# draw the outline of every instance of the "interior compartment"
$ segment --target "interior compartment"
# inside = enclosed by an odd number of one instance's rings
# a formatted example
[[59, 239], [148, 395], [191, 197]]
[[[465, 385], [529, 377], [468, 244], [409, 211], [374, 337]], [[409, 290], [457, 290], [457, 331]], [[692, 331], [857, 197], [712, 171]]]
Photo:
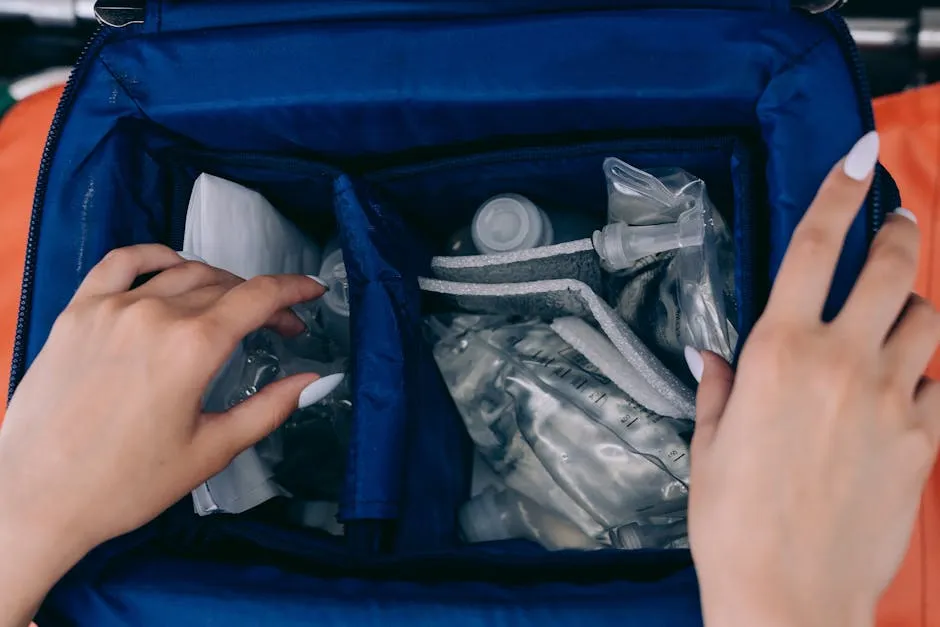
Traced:
[[[295, 224], [322, 242], [326, 234], [338, 227], [348, 259], [358, 260], [349, 269], [354, 344], [353, 375], [356, 412], [347, 483], [340, 511], [347, 522], [346, 540], [276, 523], [282, 504], [271, 503], [246, 515], [197, 518], [184, 505], [163, 517], [158, 525], [160, 543], [187, 554], [216, 556], [237, 549], [239, 558], [270, 559], [313, 566], [350, 567], [350, 554], [359, 568], [383, 570], [408, 564], [417, 574], [444, 560], [467, 577], [495, 562], [533, 577], [532, 569], [551, 567], [537, 577], [568, 579], [568, 568], [589, 569], [605, 564], [617, 569], [635, 565], [619, 576], [647, 578], [651, 563], [682, 565], [688, 557], [655, 557], [646, 552], [550, 553], [523, 541], [464, 546], [458, 536], [456, 511], [468, 499], [473, 448], [423, 338], [418, 276], [430, 276], [431, 254], [457, 229], [467, 224], [481, 202], [500, 192], [522, 193], [550, 212], [558, 208], [586, 213], [601, 227], [606, 221], [607, 195], [602, 161], [612, 155], [643, 168], [677, 166], [705, 179], [712, 202], [736, 231], [739, 270], [761, 233], [754, 230], [750, 199], [753, 189], [746, 142], [734, 137], [637, 139], [527, 148], [469, 155], [364, 172], [353, 180], [329, 165], [272, 155], [209, 151], [181, 143], [158, 128], [128, 123], [121, 129], [144, 147], [149, 170], [156, 166], [165, 193], [158, 206], [147, 206], [164, 227], [154, 238], [179, 247], [191, 184], [202, 171], [257, 189]], [[739, 301], [748, 303], [765, 287], [739, 282]], [[360, 320], [361, 312], [368, 312], [369, 324]]]
[[[354, 416], [340, 516], [346, 525], [344, 538], [287, 523], [287, 499], [276, 499], [242, 515], [195, 516], [188, 497], [151, 525], [149, 539], [170, 552], [227, 559], [291, 561], [334, 568], [350, 561], [350, 555], [377, 553], [380, 535], [375, 521], [395, 518], [398, 486], [388, 468], [396, 462], [371, 454], [375, 441], [387, 442], [389, 451], [399, 449], [404, 403], [401, 393], [404, 361], [399, 325], [400, 273], [385, 262], [375, 244], [388, 248], [386, 235], [373, 236], [380, 219], [372, 206], [361, 203], [350, 179], [335, 169], [312, 161], [295, 161], [264, 155], [230, 154], [200, 150], [152, 125], [124, 120], [99, 150], [104, 153], [126, 149], [132, 156], [109, 173], [108, 189], [121, 198], [121, 218], [115, 222], [111, 247], [144, 242], [160, 242], [181, 250], [188, 202], [196, 178], [204, 171], [259, 191], [283, 214], [322, 246], [334, 233], [340, 236], [350, 283], [351, 323], [355, 330], [352, 355]], [[99, 244], [90, 237], [82, 243], [93, 251]]]
[[[737, 296], [741, 305], [736, 323], [743, 331], [749, 328], [755, 304], [767, 289], [766, 283], [756, 284], [748, 269], [754, 248], [766, 237], [767, 227], [753, 201], [754, 183], [749, 165], [751, 156], [745, 139], [720, 136], [711, 138], [627, 139], [610, 142], [545, 147], [485, 153], [375, 172], [366, 177], [387, 207], [395, 208], [425, 246], [437, 251], [454, 231], [468, 224], [480, 204], [495, 194], [510, 192], [527, 196], [551, 215], [554, 210], [571, 208], [594, 217], [599, 227], [606, 223], [607, 193], [602, 164], [604, 157], [615, 156], [641, 168], [682, 167], [707, 182], [709, 196], [733, 230], [736, 241]], [[445, 389], [431, 401], [427, 391], [443, 388], [431, 356], [422, 350], [419, 387], [408, 390], [410, 395], [424, 398], [417, 410], [408, 415], [403, 501], [394, 543], [396, 555], [458, 554], [471, 563], [478, 559], [497, 560], [502, 564], [535, 563], [577, 564], [610, 563], [623, 567], [650, 559], [634, 552], [610, 551], [552, 554], [518, 540], [484, 545], [461, 544], [455, 511], [469, 498], [473, 448], [461, 419]]]

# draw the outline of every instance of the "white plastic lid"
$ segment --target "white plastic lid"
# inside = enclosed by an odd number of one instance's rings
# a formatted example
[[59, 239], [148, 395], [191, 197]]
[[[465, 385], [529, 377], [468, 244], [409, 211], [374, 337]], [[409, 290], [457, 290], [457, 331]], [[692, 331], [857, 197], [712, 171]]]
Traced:
[[484, 254], [496, 254], [524, 250], [552, 244], [553, 232], [550, 220], [546, 214], [528, 199], [517, 194], [506, 194], [493, 197], [481, 206], [474, 217], [472, 231], [472, 238], [477, 249]]
[[329, 288], [322, 298], [323, 302], [332, 310], [344, 316], [349, 316], [350, 310], [347, 272], [344, 263], [342, 249], [337, 249], [330, 253], [324, 260], [320, 273], [320, 278], [326, 282]]

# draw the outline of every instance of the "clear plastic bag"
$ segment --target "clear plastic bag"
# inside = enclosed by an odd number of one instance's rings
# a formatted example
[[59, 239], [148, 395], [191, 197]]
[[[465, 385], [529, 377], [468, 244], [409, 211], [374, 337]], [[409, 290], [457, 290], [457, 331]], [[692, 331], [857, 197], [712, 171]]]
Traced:
[[[644, 172], [618, 159], [610, 158], [603, 164], [608, 183], [609, 200], [610, 238], [616, 241], [615, 233], [623, 236], [623, 246], [614, 247], [616, 254], [605, 252], [614, 245], [596, 245], [601, 258], [608, 260], [607, 269], [617, 271], [623, 287], [616, 305], [620, 314], [660, 358], [677, 372], [682, 372], [684, 346], [712, 351], [731, 361], [736, 343], [736, 333], [729, 319], [736, 315], [733, 248], [729, 230], [709, 199], [704, 182], [681, 169], [660, 170], [653, 173]], [[642, 235], [647, 232], [657, 234], [655, 242]], [[611, 268], [610, 261], [621, 262]]]
[[[193, 491], [195, 510], [200, 515], [219, 513], [243, 513], [276, 496], [293, 496], [308, 501], [337, 501], [343, 480], [351, 419], [351, 395], [346, 381], [324, 400], [309, 408], [295, 412], [283, 426], [252, 448], [237, 456], [229, 466]], [[310, 347], [311, 338], [286, 339], [263, 329], [246, 337], [210, 386], [204, 401], [206, 411], [223, 412], [246, 400], [275, 380], [301, 373], [316, 373], [324, 376], [346, 371], [344, 360], [325, 362], [298, 356], [297, 346]]]
[[543, 321], [509, 322], [504, 319], [456, 316], [448, 326], [436, 320], [435, 357], [478, 450], [509, 487], [567, 519], [594, 541], [609, 543], [609, 530], [633, 523], [646, 523], [650, 516], [682, 513], [686, 510], [688, 489], [688, 442], [681, 434], [691, 425], [657, 415], [641, 405], [615, 385]]
[[602, 543], [589, 537], [564, 517], [540, 505], [531, 499], [511, 489], [488, 488], [465, 504], [459, 515], [461, 529], [465, 540], [472, 543], [524, 538], [537, 542], [551, 550], [561, 550], [570, 549], [591, 550], [604, 547]]
[[[196, 513], [242, 513], [276, 496], [295, 496], [310, 501], [336, 500], [343, 480], [351, 410], [349, 389], [343, 386], [316, 406], [297, 412], [276, 432], [239, 456], [225, 469], [192, 492]], [[188, 207], [183, 251], [246, 279], [265, 274], [293, 274], [316, 275], [323, 271], [320, 247], [279, 213], [263, 196], [236, 183], [203, 173], [195, 182]], [[343, 372], [349, 349], [348, 315], [337, 321], [323, 304], [326, 300], [301, 304], [292, 308], [308, 329], [298, 337], [286, 339], [264, 329], [245, 338], [208, 388], [203, 404], [207, 412], [223, 412], [247, 399], [275, 380], [298, 373], [317, 373], [323, 376]], [[346, 292], [333, 284], [333, 299]], [[326, 253], [338, 253], [338, 243], [333, 243]]]

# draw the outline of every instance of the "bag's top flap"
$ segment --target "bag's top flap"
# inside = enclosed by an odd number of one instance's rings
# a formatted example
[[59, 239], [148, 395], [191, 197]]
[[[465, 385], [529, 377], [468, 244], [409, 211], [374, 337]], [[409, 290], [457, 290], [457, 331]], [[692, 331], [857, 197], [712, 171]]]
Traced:
[[472, 18], [540, 13], [581, 12], [626, 9], [722, 9], [768, 11], [785, 11], [790, 9], [790, 0], [434, 0], [345, 0], [339, 3], [332, 0], [202, 0], [195, 2], [184, 0], [150, 0], [147, 4], [146, 30], [153, 32], [295, 21], [316, 19], [333, 21], [368, 20]]

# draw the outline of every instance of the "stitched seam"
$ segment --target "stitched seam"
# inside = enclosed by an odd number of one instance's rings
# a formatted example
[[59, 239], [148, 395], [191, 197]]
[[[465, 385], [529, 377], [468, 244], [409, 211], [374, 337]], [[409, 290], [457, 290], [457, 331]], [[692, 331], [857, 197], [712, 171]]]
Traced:
[[788, 60], [774, 76], [772, 80], [788, 72], [798, 66], [803, 64], [809, 56], [816, 52], [815, 51], [831, 38], [828, 35], [822, 37], [810, 45], [800, 53]]
[[106, 70], [110, 74], [117, 85], [121, 90], [135, 106], [142, 117], [149, 120], [149, 116], [147, 116], [140, 104], [130, 91], [125, 84], [117, 75], [105, 58], [103, 54], [105, 50], [103, 49], [99, 55], [98, 59]]

